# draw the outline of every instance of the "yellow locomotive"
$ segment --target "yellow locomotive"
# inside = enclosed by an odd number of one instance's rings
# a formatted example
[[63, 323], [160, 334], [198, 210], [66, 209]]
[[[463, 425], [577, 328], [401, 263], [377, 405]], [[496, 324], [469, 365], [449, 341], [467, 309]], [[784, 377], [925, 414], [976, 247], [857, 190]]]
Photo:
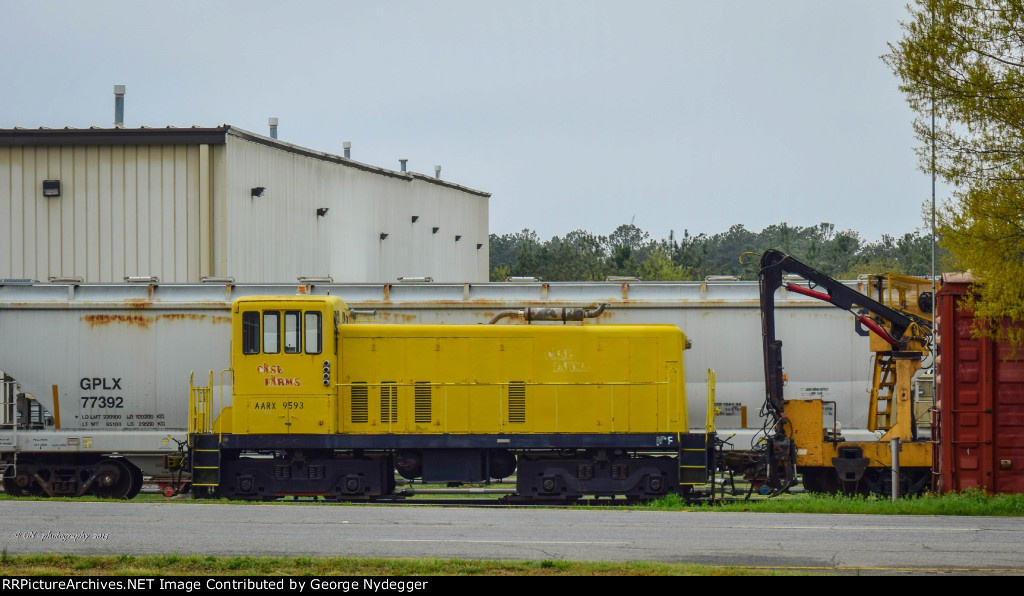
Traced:
[[190, 403], [189, 458], [195, 496], [266, 500], [292, 495], [312, 495], [341, 500], [371, 500], [395, 494], [396, 474], [429, 483], [483, 483], [515, 476], [516, 498], [528, 500], [570, 500], [589, 495], [651, 498], [677, 492], [686, 493], [709, 478], [712, 435], [688, 432], [683, 356], [687, 338], [675, 325], [611, 325], [564, 321], [560, 324], [419, 325], [356, 322], [343, 300], [335, 296], [244, 296], [232, 304], [231, 404], [217, 407], [212, 379], [209, 387], [192, 387]]

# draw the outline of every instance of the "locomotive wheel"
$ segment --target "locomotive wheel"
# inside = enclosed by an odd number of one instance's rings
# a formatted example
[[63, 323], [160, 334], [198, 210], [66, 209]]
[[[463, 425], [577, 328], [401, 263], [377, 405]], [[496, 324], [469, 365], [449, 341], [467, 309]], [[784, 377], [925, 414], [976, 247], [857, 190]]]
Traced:
[[93, 494], [99, 498], [120, 499], [129, 499], [135, 496], [141, 488], [141, 473], [139, 472], [137, 478], [132, 469], [138, 470], [131, 464], [115, 459], [105, 459], [98, 463], [95, 470], [96, 480], [92, 490]]

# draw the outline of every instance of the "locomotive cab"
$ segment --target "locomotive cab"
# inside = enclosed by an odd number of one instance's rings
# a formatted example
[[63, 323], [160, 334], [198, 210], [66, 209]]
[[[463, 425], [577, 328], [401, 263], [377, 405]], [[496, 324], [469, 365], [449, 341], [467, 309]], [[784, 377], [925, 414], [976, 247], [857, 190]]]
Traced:
[[233, 390], [232, 431], [249, 434], [328, 434], [336, 431], [336, 394], [337, 324], [347, 320], [347, 308], [341, 298], [328, 296], [299, 296], [295, 297], [256, 297], [237, 300], [233, 306], [232, 353]]

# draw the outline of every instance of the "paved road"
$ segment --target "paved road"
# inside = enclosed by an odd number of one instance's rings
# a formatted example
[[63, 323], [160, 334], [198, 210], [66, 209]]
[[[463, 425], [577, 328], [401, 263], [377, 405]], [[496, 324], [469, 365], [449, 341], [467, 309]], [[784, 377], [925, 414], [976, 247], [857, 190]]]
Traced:
[[871, 573], [939, 573], [1024, 575], [1024, 518], [618, 511], [542, 509], [448, 508], [417, 506], [299, 504], [291, 505], [235, 505], [182, 502], [150, 503], [139, 502], [83, 503], [35, 501], [0, 501], [0, 547], [11, 553], [267, 555], [299, 556], [420, 557], [480, 559], [686, 562], [714, 565], [821, 570], [858, 570]]

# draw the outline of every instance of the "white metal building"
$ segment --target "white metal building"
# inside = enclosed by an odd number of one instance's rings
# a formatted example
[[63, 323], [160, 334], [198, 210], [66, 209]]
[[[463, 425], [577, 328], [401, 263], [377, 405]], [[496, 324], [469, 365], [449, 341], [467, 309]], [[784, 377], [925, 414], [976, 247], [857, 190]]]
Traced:
[[488, 280], [488, 193], [418, 173], [387, 169], [304, 148], [227, 125], [211, 128], [174, 128], [0, 129], [0, 279], [78, 278], [88, 282], [122, 282], [127, 278], [156, 278], [161, 282], [197, 282], [207, 277], [231, 278], [240, 283], [289, 282], [301, 277], [330, 278], [336, 282], [391, 282], [400, 277], [429, 277], [438, 282], [479, 282]]

